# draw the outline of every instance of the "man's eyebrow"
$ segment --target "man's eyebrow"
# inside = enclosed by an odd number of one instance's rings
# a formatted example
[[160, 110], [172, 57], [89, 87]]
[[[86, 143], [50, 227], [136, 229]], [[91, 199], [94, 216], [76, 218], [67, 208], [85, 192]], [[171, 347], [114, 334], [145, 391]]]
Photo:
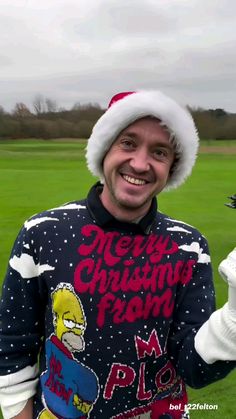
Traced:
[[174, 150], [174, 147], [172, 143], [171, 142], [167, 142], [166, 144], [166, 142], [162, 142], [162, 140], [157, 140], [160, 141], [153, 146], [156, 147], [162, 147], [172, 150]]
[[124, 130], [118, 135], [120, 136], [125, 135], [129, 135], [129, 136], [138, 138], [139, 135], [137, 135], [139, 134], [133, 131], [129, 131], [128, 128]]
[[[130, 132], [128, 128], [127, 128], [118, 135], [118, 137], [121, 137], [126, 135], [134, 138], [139, 139], [139, 134], [136, 132], [131, 130]], [[152, 146], [160, 146], [165, 147], [170, 149], [174, 149], [173, 145], [170, 141], [168, 142], [165, 141], [159, 138], [157, 138], [156, 141], [157, 141], [155, 145]]]

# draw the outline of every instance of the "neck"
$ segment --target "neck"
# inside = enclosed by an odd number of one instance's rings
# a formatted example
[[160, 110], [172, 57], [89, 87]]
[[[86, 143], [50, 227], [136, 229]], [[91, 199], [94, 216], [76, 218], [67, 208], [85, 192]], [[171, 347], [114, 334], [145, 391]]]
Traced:
[[111, 200], [106, 198], [105, 194], [102, 192], [100, 196], [103, 205], [106, 209], [108, 211], [113, 215], [113, 217], [120, 221], [132, 223], [137, 223], [146, 215], [150, 208], [151, 204], [150, 202], [146, 203], [143, 207], [139, 208], [127, 208], [123, 206], [119, 205]]

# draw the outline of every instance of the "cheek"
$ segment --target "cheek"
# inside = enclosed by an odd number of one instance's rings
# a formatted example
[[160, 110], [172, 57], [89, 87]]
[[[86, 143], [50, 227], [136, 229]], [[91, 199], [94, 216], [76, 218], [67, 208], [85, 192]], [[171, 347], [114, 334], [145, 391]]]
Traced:
[[109, 165], [109, 161], [105, 160], [104, 159], [103, 166], [103, 172], [105, 179], [108, 175], [109, 177], [110, 170]]
[[110, 158], [110, 153], [108, 153], [103, 160], [102, 165], [104, 171], [109, 169], [109, 168], [112, 163], [112, 155]]
[[108, 153], [103, 161], [103, 170], [104, 174], [109, 174], [113, 172], [119, 167], [122, 162], [119, 161], [121, 160], [118, 153], [114, 155], [114, 153], [110, 154]]
[[159, 163], [154, 167], [155, 173], [156, 173], [158, 177], [164, 177], [162, 178], [169, 177], [171, 168], [171, 164], [169, 163]]

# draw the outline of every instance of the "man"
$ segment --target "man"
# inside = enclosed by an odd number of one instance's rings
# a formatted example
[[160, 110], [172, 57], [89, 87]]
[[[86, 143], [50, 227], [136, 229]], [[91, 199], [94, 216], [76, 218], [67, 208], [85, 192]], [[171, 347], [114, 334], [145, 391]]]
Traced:
[[229, 283], [229, 302], [216, 312], [210, 257], [206, 240], [196, 229], [180, 221], [175, 220], [157, 211], [156, 197], [162, 190], [174, 188], [182, 184], [191, 172], [197, 154], [198, 135], [190, 114], [171, 99], [156, 90], [120, 93], [112, 99], [108, 109], [96, 123], [88, 143], [86, 156], [89, 170], [101, 179], [90, 191], [86, 199], [69, 203], [34, 216], [25, 223], [14, 245], [3, 289], [1, 308], [1, 328], [0, 395], [4, 418], [111, 418], [115, 419], [128, 418], [179, 419], [188, 417], [186, 410], [187, 399], [185, 384], [199, 388], [224, 377], [236, 366], [236, 250], [220, 265], [220, 271]]

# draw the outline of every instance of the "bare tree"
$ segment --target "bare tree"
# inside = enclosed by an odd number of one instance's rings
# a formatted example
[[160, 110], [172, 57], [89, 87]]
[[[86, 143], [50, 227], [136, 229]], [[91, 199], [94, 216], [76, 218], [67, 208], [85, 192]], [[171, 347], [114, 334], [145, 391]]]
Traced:
[[44, 98], [41, 94], [37, 94], [39, 95], [36, 95], [33, 101], [33, 106], [36, 114], [38, 115], [44, 112], [45, 111], [45, 107]]
[[49, 98], [46, 98], [45, 101], [47, 112], [57, 112], [58, 108], [56, 101]]
[[29, 109], [24, 103], [20, 102], [18, 104], [17, 102], [13, 110], [13, 115], [20, 118], [24, 118], [30, 116], [31, 114], [31, 113]]
[[0, 115], [5, 115], [6, 111], [5, 113], [4, 107], [0, 105]]

